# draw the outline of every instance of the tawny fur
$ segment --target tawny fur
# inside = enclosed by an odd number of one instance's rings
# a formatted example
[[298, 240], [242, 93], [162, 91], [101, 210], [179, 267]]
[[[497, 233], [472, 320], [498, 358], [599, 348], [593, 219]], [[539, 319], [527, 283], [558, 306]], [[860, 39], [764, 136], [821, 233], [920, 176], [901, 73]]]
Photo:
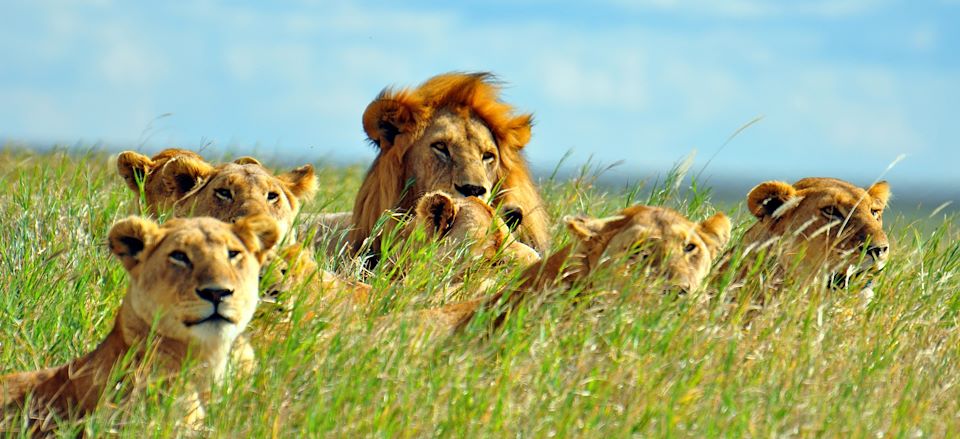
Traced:
[[117, 160], [117, 170], [127, 185], [137, 196], [138, 206], [141, 200], [141, 188], [144, 201], [146, 205], [143, 210], [156, 217], [163, 212], [169, 212], [177, 198], [178, 186], [197, 184], [196, 180], [189, 181], [185, 180], [179, 182], [172, 179], [164, 179], [159, 176], [164, 173], [166, 166], [171, 164], [171, 169], [178, 166], [177, 162], [183, 159], [190, 159], [190, 165], [198, 167], [190, 177], [210, 172], [211, 167], [200, 155], [188, 150], [172, 148], [161, 151], [152, 157], [148, 157], [133, 151], [126, 151], [119, 154]]
[[730, 237], [731, 227], [729, 219], [721, 212], [699, 223], [692, 222], [674, 210], [666, 208], [638, 205], [623, 210], [617, 215], [604, 218], [573, 216], [564, 218], [568, 228], [575, 238], [575, 243], [526, 269], [522, 276], [518, 287], [500, 292], [492, 296], [419, 312], [418, 319], [430, 326], [443, 331], [463, 329], [482, 310], [499, 309], [493, 319], [494, 326], [499, 325], [518, 304], [551, 288], [568, 287], [601, 267], [614, 267], [616, 272], [628, 277], [641, 268], [647, 271], [646, 279], [656, 279], [672, 289], [688, 292], [700, 288], [714, 261], [720, 254]]
[[[400, 234], [403, 252], [415, 251], [426, 243], [413, 237], [415, 230], [423, 230], [427, 241], [436, 243], [427, 262], [432, 269], [421, 267], [430, 271], [445, 272], [452, 270], [451, 284], [446, 290], [443, 301], [448, 302], [452, 295], [463, 297], [461, 286], [467, 276], [480, 281], [477, 290], [483, 291], [488, 284], [494, 280], [496, 272], [506, 266], [516, 266], [525, 267], [540, 260], [540, 254], [529, 246], [519, 241], [492, 207], [477, 197], [455, 198], [444, 192], [436, 191], [421, 197], [415, 208], [413, 217], [404, 227]], [[405, 272], [404, 267], [397, 267], [399, 272]]]
[[[204, 389], [221, 376], [232, 344], [252, 317], [257, 300], [257, 280], [260, 264], [278, 238], [278, 230], [274, 220], [264, 216], [254, 216], [231, 225], [209, 218], [171, 220], [162, 225], [137, 217], [131, 217], [114, 224], [109, 234], [109, 248], [129, 272], [130, 284], [109, 334], [93, 351], [62, 366], [33, 372], [17, 373], [0, 377], [0, 404], [23, 408], [28, 398], [32, 403], [29, 410], [38, 432], [47, 428], [52, 415], [62, 418], [81, 416], [95, 410], [113, 371], [128, 352], [133, 352], [133, 362], [119, 372], [149, 370], [140, 366], [148, 349], [145, 343], [152, 327], [156, 332], [150, 357], [163, 373], [173, 376], [179, 373], [189, 352], [197, 366], [190, 373], [190, 381], [197, 395], [186, 400], [199, 404]], [[209, 288], [232, 291], [216, 305], [200, 296], [198, 291]], [[197, 422], [203, 415], [202, 406], [187, 407], [189, 424]], [[224, 319], [197, 323], [217, 312]], [[135, 383], [144, 377], [122, 376]]]
[[747, 197], [748, 209], [758, 219], [743, 236], [742, 248], [746, 253], [738, 278], [742, 282], [753, 259], [762, 252], [767, 254], [771, 270], [762, 277], [767, 286], [777, 287], [788, 269], [792, 278], [807, 282], [820, 275], [844, 277], [853, 272], [871, 273], [883, 267], [889, 255], [889, 241], [883, 229], [882, 215], [890, 197], [889, 185], [885, 182], [877, 182], [866, 190], [844, 181], [831, 178], [806, 178], [791, 184], [775, 181], [761, 183], [751, 190]]
[[378, 153], [361, 186], [354, 205], [350, 242], [358, 249], [370, 236], [378, 219], [388, 210], [405, 212], [413, 208], [417, 199], [427, 192], [440, 190], [459, 195], [457, 187], [472, 185], [484, 188], [483, 197], [492, 197], [491, 204], [516, 213], [520, 221], [517, 233], [521, 241], [542, 252], [549, 246], [548, 217], [521, 151], [530, 140], [532, 116], [528, 114], [515, 115], [512, 106], [499, 100], [499, 88], [489, 73], [464, 74], [450, 73], [431, 78], [416, 89], [384, 90], [367, 108], [363, 117], [363, 126], [369, 138], [378, 148]]

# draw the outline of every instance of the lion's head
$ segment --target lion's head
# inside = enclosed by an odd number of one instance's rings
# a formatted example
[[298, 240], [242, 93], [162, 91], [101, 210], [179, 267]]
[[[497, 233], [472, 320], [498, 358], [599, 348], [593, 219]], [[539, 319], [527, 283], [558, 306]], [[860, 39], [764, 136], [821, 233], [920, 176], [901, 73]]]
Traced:
[[[192, 166], [199, 166], [197, 173], [209, 172], [212, 167], [200, 155], [188, 150], [172, 148], [164, 150], [152, 157], [148, 157], [133, 151], [126, 151], [119, 154], [117, 160], [117, 170], [129, 188], [139, 195], [142, 189], [147, 211], [157, 217], [160, 213], [169, 211], [176, 200], [176, 187], [192, 183], [190, 182], [181, 182], [176, 185], [172, 185], [157, 176], [163, 173], [165, 166], [182, 159], [189, 159]], [[136, 199], [140, 201], [140, 196]]]
[[311, 198], [316, 190], [317, 180], [312, 166], [308, 164], [283, 174], [274, 175], [253, 158], [245, 157], [217, 166], [213, 166], [194, 153], [181, 150], [166, 150], [154, 158], [164, 157], [163, 161], [153, 160], [154, 166], [147, 168], [136, 164], [147, 158], [133, 152], [123, 152], [118, 159], [118, 168], [131, 188], [138, 192], [137, 178], [144, 182], [147, 207], [149, 211], [155, 214], [171, 209], [175, 217], [209, 216], [230, 222], [246, 216], [265, 213], [277, 221], [283, 237], [293, 230], [292, 226], [302, 201]]
[[441, 190], [458, 197], [476, 196], [487, 199], [500, 208], [509, 224], [517, 228], [519, 239], [542, 252], [548, 245], [547, 216], [521, 151], [530, 139], [532, 119], [530, 114], [514, 115], [511, 106], [499, 100], [499, 90], [489, 73], [466, 74], [452, 73], [433, 77], [415, 89], [385, 90], [368, 106], [363, 115], [363, 126], [370, 140], [380, 151], [360, 188], [353, 210], [354, 228], [350, 240], [358, 247], [371, 233], [379, 217], [387, 210], [410, 211], [420, 197], [429, 192]]
[[663, 278], [665, 284], [682, 292], [697, 290], [707, 275], [713, 262], [729, 239], [731, 230], [731, 223], [726, 215], [719, 213], [699, 223], [695, 223], [670, 208], [637, 205], [626, 209], [611, 217], [570, 216], [563, 218], [568, 228], [577, 239], [578, 243], [574, 254], [582, 259], [585, 271], [593, 270], [603, 265], [618, 264], [617, 271], [626, 274], [631, 273], [639, 265], [650, 271], [650, 275]]
[[251, 319], [258, 300], [258, 277], [261, 263], [269, 250], [280, 237], [276, 222], [262, 214], [229, 224], [210, 218], [172, 219], [160, 225], [148, 219], [130, 217], [114, 224], [109, 233], [109, 249], [120, 260], [130, 276], [130, 285], [118, 318], [118, 325], [129, 330], [125, 337], [145, 337], [147, 333], [137, 333], [155, 327], [159, 336], [191, 345], [202, 345], [201, 356], [214, 350], [223, 355]]
[[865, 190], [842, 180], [830, 178], [805, 178], [793, 184], [777, 181], [764, 182], [753, 188], [748, 195], [747, 202], [750, 212], [759, 220], [745, 234], [743, 241], [746, 246], [774, 245], [777, 264], [782, 267], [797, 267], [799, 275], [821, 273], [829, 274], [834, 281], [845, 281], [852, 273], [877, 270], [884, 266], [889, 252], [889, 243], [882, 226], [882, 215], [890, 196], [890, 188], [887, 182], [878, 182]]
[[477, 197], [454, 198], [443, 192], [430, 192], [419, 200], [415, 209], [415, 216], [407, 228], [423, 227], [429, 237], [439, 241], [441, 255], [454, 255], [466, 245], [471, 259], [490, 262], [494, 264], [515, 263], [521, 266], [526, 266], [540, 260], [539, 254], [532, 248], [516, 240], [503, 220], [492, 207]]

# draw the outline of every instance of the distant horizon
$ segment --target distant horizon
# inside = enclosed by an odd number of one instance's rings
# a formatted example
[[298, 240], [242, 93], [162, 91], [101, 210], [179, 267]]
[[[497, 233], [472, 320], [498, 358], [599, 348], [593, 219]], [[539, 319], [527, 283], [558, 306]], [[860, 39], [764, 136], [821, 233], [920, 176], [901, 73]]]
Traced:
[[[686, 184], [694, 176], [700, 175], [700, 184], [713, 191], [715, 198], [725, 202], [741, 201], [752, 186], [767, 180], [781, 180], [791, 182], [806, 177], [830, 177], [839, 178], [861, 186], [866, 186], [877, 180], [887, 180], [892, 184], [893, 204], [896, 210], [917, 211], [917, 204], [922, 204], [920, 211], [934, 210], [946, 202], [945, 212], [954, 212], [960, 210], [960, 185], [942, 184], [938, 185], [923, 181], [913, 181], [901, 178], [882, 178], [880, 173], [872, 179], [851, 178], [843, 175], [788, 175], [759, 172], [749, 175], [739, 174], [702, 167], [707, 158], [695, 156], [686, 178]], [[329, 155], [294, 154], [281, 151], [278, 156], [275, 151], [265, 154], [253, 147], [244, 148], [240, 145], [222, 146], [208, 146], [207, 150], [187, 145], [166, 145], [120, 146], [101, 143], [86, 144], [81, 142], [53, 144], [29, 143], [0, 138], [0, 150], [11, 147], [40, 151], [49, 151], [60, 149], [74, 153], [80, 153], [88, 150], [110, 154], [132, 149], [150, 156], [165, 148], [176, 147], [194, 150], [211, 159], [217, 159], [223, 156], [255, 155], [271, 166], [298, 166], [305, 162], [336, 166], [357, 166], [365, 169], [372, 162], [374, 147], [366, 143], [358, 146], [370, 149], [370, 160], [334, 158]], [[660, 169], [637, 167], [629, 168], [623, 163], [592, 161], [577, 163], [569, 159], [561, 163], [531, 163], [531, 170], [537, 179], [545, 179], [555, 172], [562, 179], [572, 178], [578, 175], [582, 168], [589, 165], [593, 169], [603, 169], [596, 179], [598, 185], [616, 190], [643, 181], [648, 186], [671, 171], [672, 167]], [[679, 157], [678, 163], [687, 157]]]
[[872, 181], [903, 153], [907, 157], [885, 175], [890, 180], [930, 186], [960, 185], [955, 169], [960, 160], [960, 124], [956, 123], [956, 102], [960, 102], [960, 3], [953, 1], [916, 2], [868, 0], [687, 2], [659, 1], [579, 3], [499, 2], [476, 5], [416, 1], [399, 4], [388, 2], [149, 2], [13, 0], [0, 19], [0, 138], [31, 144], [103, 144], [124, 149], [145, 141], [154, 147], [206, 144], [355, 163], [370, 162], [374, 150], [365, 144], [360, 118], [365, 107], [384, 86], [413, 87], [435, 74], [451, 71], [492, 71], [504, 82], [503, 99], [535, 117], [533, 138], [525, 151], [533, 166], [549, 168], [571, 150], [570, 163], [623, 161], [627, 172], [663, 172], [696, 148], [698, 170], [734, 132], [753, 121], [709, 165], [714, 174], [785, 180], [811, 175], [835, 176], [853, 181]]

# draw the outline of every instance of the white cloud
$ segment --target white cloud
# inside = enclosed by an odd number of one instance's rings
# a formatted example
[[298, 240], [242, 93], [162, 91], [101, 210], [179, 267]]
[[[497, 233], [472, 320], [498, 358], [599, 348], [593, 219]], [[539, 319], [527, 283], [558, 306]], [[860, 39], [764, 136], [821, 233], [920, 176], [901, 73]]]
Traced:
[[914, 29], [908, 38], [908, 42], [913, 49], [920, 52], [929, 52], [935, 49], [939, 41], [940, 35], [939, 29], [935, 25], [929, 24], [923, 24]]
[[99, 62], [99, 67], [105, 79], [119, 86], [128, 87], [151, 87], [168, 73], [168, 65], [160, 54], [149, 49], [144, 45], [138, 43], [124, 35], [119, 37], [115, 36], [108, 37], [104, 39], [105, 48]]
[[546, 55], [535, 61], [542, 70], [549, 73], [539, 85], [543, 88], [545, 96], [553, 102], [572, 107], [617, 109], [634, 111], [643, 109], [648, 103], [646, 69], [639, 54], [632, 52], [612, 54], [599, 49], [592, 53], [570, 53]]
[[[613, 24], [549, 22], [540, 17], [475, 19], [466, 12], [400, 10], [398, 6], [319, 2], [297, 10], [285, 6], [255, 7], [216, 2], [173, 3], [171, 15], [189, 24], [184, 28], [144, 21], [135, 14], [80, 14], [66, 7], [46, 11], [56, 32], [45, 33], [45, 57], [66, 60], [72, 48], [83, 46], [79, 56], [100, 68], [73, 84], [70, 96], [20, 94], [14, 99], [31, 114], [13, 119], [0, 111], [1, 130], [31, 136], [56, 134], [67, 140], [92, 133], [137, 138], [147, 120], [166, 111], [179, 113], [169, 136], [192, 142], [203, 136], [251, 142], [281, 139], [288, 144], [359, 150], [362, 136], [358, 117], [367, 103], [385, 85], [415, 85], [430, 75], [452, 69], [491, 69], [508, 82], [507, 99], [522, 110], [536, 112], [538, 123], [529, 153], [551, 165], [570, 145], [608, 161], [626, 157], [631, 165], [661, 166], [696, 146], [707, 154], [741, 124], [762, 113], [768, 118], [738, 141], [736, 161], [763, 160], [763, 148], [808, 149], [812, 154], [863, 155], [863, 151], [913, 152], [931, 148], [930, 129], [947, 130], [924, 117], [943, 100], [937, 90], [952, 87], [954, 74], [937, 70], [919, 78], [911, 68], [832, 54], [833, 36], [816, 27], [710, 24], [690, 30], [627, 21]], [[867, 13], [885, 3], [855, 0], [769, 3], [752, 0], [722, 2], [654, 0], [628, 6], [690, 15], [751, 18], [804, 16], [831, 19]], [[917, 26], [907, 43], [917, 50], [935, 50], [939, 37], [935, 23]], [[77, 89], [104, 89], [104, 96], [88, 96]]]

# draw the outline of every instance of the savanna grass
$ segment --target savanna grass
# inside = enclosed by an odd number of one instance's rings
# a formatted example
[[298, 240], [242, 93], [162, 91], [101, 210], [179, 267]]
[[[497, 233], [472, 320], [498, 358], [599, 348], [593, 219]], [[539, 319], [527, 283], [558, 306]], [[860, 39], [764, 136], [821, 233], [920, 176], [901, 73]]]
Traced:
[[[568, 436], [839, 436], [954, 437], [960, 434], [960, 335], [960, 243], [954, 217], [941, 217], [932, 225], [887, 217], [893, 251], [887, 267], [874, 282], [875, 299], [866, 304], [856, 292], [792, 284], [747, 322], [726, 303], [697, 294], [680, 298], [649, 292], [601, 271], [573, 289], [519, 308], [498, 332], [485, 331], [483, 315], [456, 337], [430, 336], [409, 319], [392, 318], [426, 306], [452, 273], [425, 271], [429, 264], [409, 264], [410, 270], [400, 283], [375, 270], [369, 280], [383, 295], [347, 326], [339, 315], [295, 308], [292, 324], [261, 328], [278, 332], [275, 343], [253, 341], [262, 364], [251, 377], [229, 377], [214, 392], [206, 421], [209, 435], [220, 437], [385, 436]], [[0, 374], [60, 364], [89, 350], [106, 334], [126, 285], [124, 271], [105, 250], [105, 235], [112, 222], [134, 211], [131, 197], [105, 152], [38, 153], [9, 149], [0, 152], [0, 328]], [[587, 166], [576, 179], [542, 181], [543, 194], [552, 218], [583, 211], [599, 217], [638, 202], [672, 207], [698, 221], [717, 209], [705, 187], [682, 183], [683, 166], [658, 182], [611, 192], [594, 186], [598, 168]], [[120, 437], [165, 436], [179, 433], [175, 390], [149, 388], [131, 402], [106, 407], [77, 423], [65, 423], [62, 435], [117, 433]], [[320, 194], [305, 207], [309, 211], [349, 210], [364, 169], [319, 166]], [[737, 205], [726, 210], [737, 226], [733, 243], [752, 219]], [[555, 250], [571, 240], [558, 223], [553, 230]], [[616, 288], [629, 293], [610, 298], [601, 292]], [[517, 270], [506, 270], [501, 283], [511, 283]], [[429, 248], [414, 258], [431, 258]]]

